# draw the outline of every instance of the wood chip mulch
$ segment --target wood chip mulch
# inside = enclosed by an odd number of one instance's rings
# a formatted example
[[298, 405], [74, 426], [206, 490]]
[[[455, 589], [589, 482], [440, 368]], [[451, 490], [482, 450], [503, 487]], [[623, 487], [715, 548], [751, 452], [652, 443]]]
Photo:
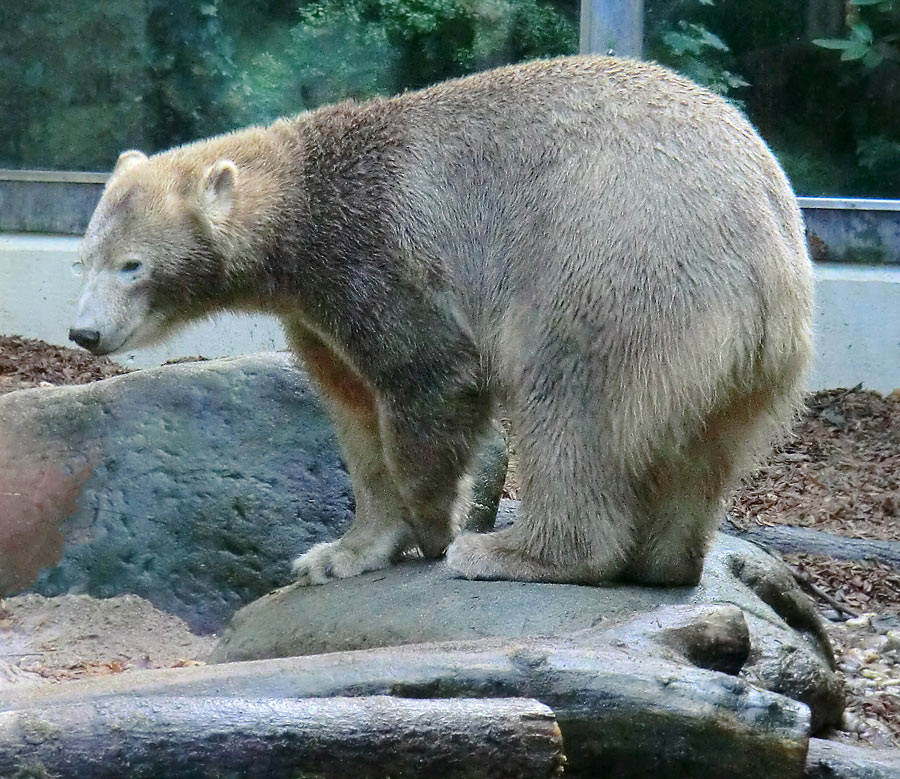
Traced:
[[764, 525], [783, 524], [823, 530], [848, 537], [900, 541], [900, 389], [884, 396], [874, 392], [855, 388], [820, 391], [809, 396], [807, 409], [794, 430], [794, 435], [738, 490], [729, 509], [731, 517], [739, 527], [754, 522]]
[[900, 570], [884, 563], [869, 561], [837, 560], [824, 556], [801, 553], [782, 556], [786, 561], [815, 585], [843, 604], [861, 613], [876, 613], [900, 616]]
[[108, 359], [96, 357], [85, 351], [51, 345], [41, 341], [14, 336], [0, 336], [0, 394], [15, 390], [40, 386], [79, 384], [106, 378], [125, 373], [125, 369]]

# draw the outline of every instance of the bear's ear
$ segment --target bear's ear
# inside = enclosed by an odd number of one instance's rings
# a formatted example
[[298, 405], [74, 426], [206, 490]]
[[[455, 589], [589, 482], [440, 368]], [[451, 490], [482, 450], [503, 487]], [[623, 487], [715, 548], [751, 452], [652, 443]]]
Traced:
[[215, 225], [222, 224], [228, 217], [232, 210], [237, 176], [237, 168], [231, 160], [221, 159], [209, 167], [204, 173], [200, 187], [200, 197], [203, 210], [209, 220]]
[[111, 178], [138, 164], [147, 160], [147, 155], [138, 150], [129, 150], [121, 153], [112, 172]]

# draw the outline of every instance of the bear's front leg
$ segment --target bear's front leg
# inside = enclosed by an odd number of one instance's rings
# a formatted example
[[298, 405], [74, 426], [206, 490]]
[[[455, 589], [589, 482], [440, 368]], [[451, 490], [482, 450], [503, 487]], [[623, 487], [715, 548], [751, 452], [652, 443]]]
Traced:
[[415, 545], [415, 538], [408, 520], [408, 510], [404, 505], [384, 458], [375, 400], [365, 381], [348, 366], [329, 346], [299, 323], [286, 321], [285, 328], [292, 347], [302, 358], [318, 388], [322, 399], [331, 416], [352, 484], [356, 506], [353, 525], [345, 535], [336, 541], [317, 544], [294, 561], [293, 570], [300, 584], [321, 584], [330, 580], [350, 577], [389, 566], [407, 549]]
[[[392, 476], [384, 463], [373, 410], [371, 418], [366, 415], [332, 414], [353, 487], [356, 508], [353, 524], [348, 532], [336, 541], [317, 544], [294, 561], [293, 570], [300, 584], [323, 584], [330, 580], [350, 577], [387, 567], [398, 560], [404, 551], [415, 546], [415, 536], [407, 519], [408, 511], [402, 502]], [[333, 407], [333, 400], [327, 403]]]
[[379, 401], [381, 433], [386, 459], [405, 505], [409, 508], [409, 521], [413, 528], [417, 545], [426, 557], [441, 557], [465, 523], [471, 481], [466, 478], [475, 446], [482, 436], [490, 418], [490, 404], [475, 364], [460, 363], [457, 351], [456, 360], [416, 384], [417, 392], [399, 397], [389, 397]]
[[396, 561], [404, 549], [414, 544], [413, 537], [407, 528], [396, 525], [378, 527], [376, 523], [360, 522], [358, 511], [353, 526], [340, 540], [317, 544], [294, 561], [292, 568], [299, 584], [306, 585], [324, 584], [334, 579], [353, 577], [372, 570], [377, 570], [387, 567]]

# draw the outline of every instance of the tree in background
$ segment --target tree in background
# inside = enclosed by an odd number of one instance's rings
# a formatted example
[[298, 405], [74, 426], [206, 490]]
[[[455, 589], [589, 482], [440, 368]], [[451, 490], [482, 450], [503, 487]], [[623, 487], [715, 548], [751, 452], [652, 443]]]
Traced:
[[[150, 152], [242, 125], [264, 122], [341, 99], [393, 93], [509, 62], [576, 51], [578, 0], [141, 0], [84, 0], [78, 3], [31, 0], [26, 3], [4, 3], [0, 38], [0, 107], [0, 166], [109, 170], [120, 150], [136, 146]], [[900, 0], [646, 0], [646, 55], [672, 66], [741, 105], [773, 148], [801, 194], [900, 197]]]
[[652, 2], [648, 2], [645, 24], [645, 57], [664, 63], [715, 92], [728, 97], [740, 105], [740, 99], [735, 97], [735, 91], [751, 85], [734, 71], [735, 58], [729, 46], [721, 37], [710, 30], [704, 20], [688, 20], [694, 10], [705, 8], [713, 8], [717, 0], [681, 0], [677, 2]]
[[0, 129], [0, 166], [108, 170], [121, 149], [137, 147], [150, 152], [249, 123], [263, 122], [338, 99], [396, 92], [501, 63], [574, 51], [577, 45], [576, 0], [214, 0], [88, 0], [78, 3], [31, 0], [27, 3], [5, 4], [0, 32], [0, 101], [5, 117]]
[[245, 46], [241, 80], [236, 86], [249, 112], [270, 118], [346, 98], [364, 98], [377, 94], [391, 94], [506, 63], [575, 52], [577, 48], [576, 0], [555, 4], [546, 0], [309, 0], [300, 7], [293, 24], [274, 31], [264, 40], [257, 40], [258, 51]]
[[143, 97], [146, 86], [145, 15], [131, 3], [90, 0], [76, 4], [60, 3], [55, 0], [30, 0], [26, 3], [4, 3], [0, 31], [0, 102], [0, 166], [34, 168], [102, 169], [111, 163], [111, 150], [145, 145], [147, 138]]
[[[900, 67], [891, 52], [900, 31], [897, 0], [646, 0], [648, 49], [651, 55], [738, 101], [775, 151], [799, 194], [900, 197], [900, 181], [894, 161], [900, 134]], [[871, 46], [866, 41], [865, 28], [854, 31], [854, 25], [870, 16]], [[820, 45], [828, 40], [845, 55], [845, 61]], [[745, 84], [731, 81], [732, 74]]]
[[153, 149], [160, 149], [231, 129], [236, 107], [229, 102], [232, 84], [237, 75], [233, 60], [234, 46], [232, 38], [224, 28], [220, 14], [220, 0], [148, 0], [146, 6], [146, 81], [142, 93], [146, 109], [148, 141]]
[[853, 130], [858, 165], [884, 191], [885, 185], [892, 188], [895, 195], [900, 194], [900, 4], [894, 0], [851, 0], [844, 8], [844, 38], [820, 38], [813, 41], [816, 46], [840, 52], [840, 61], [846, 64], [841, 75], [842, 80], [851, 83], [861, 98], [853, 113]]

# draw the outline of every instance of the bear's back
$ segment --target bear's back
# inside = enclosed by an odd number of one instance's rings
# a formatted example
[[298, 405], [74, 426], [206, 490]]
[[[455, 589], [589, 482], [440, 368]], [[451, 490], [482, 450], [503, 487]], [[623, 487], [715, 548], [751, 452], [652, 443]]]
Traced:
[[[413, 224], [427, 224], [433, 255], [443, 257], [469, 277], [496, 269], [508, 285], [520, 270], [528, 284], [540, 283], [547, 276], [585, 272], [584, 283], [595, 285], [606, 275], [573, 263], [621, 259], [609, 274], [654, 273], [668, 257], [710, 273], [709, 258], [719, 258], [715, 271], [743, 281], [758, 275], [733, 266], [754, 262], [766, 264], [766, 253], [779, 263], [792, 253], [798, 266], [806, 263], [801, 217], [790, 186], [776, 159], [740, 112], [723, 98], [656, 64], [606, 57], [569, 57], [504, 67], [378, 102], [401, 141], [396, 172], [399, 209]], [[559, 248], [567, 261], [548, 263], [548, 248]], [[762, 253], [751, 244], [762, 238]]]
[[426, 89], [397, 96], [386, 101], [398, 114], [411, 133], [427, 131], [431, 140], [457, 133], [474, 136], [482, 127], [488, 134], [526, 137], [540, 146], [558, 142], [567, 135], [584, 140], [594, 139], [641, 145], [666, 135], [688, 133], [695, 142], [700, 134], [714, 140], [736, 139], [758, 143], [757, 135], [738, 110], [724, 99], [680, 75], [653, 63], [609, 57], [575, 56], [512, 65], [441, 83]]

